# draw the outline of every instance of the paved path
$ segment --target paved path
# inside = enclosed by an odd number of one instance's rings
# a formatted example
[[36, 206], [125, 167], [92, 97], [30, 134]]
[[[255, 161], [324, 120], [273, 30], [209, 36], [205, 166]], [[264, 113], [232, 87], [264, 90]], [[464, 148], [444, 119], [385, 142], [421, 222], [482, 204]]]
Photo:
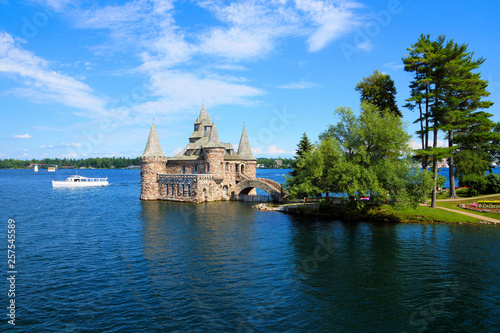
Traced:
[[[437, 208], [449, 211], [476, 218], [480, 220], [486, 221], [497, 224], [500, 224], [500, 220], [495, 219], [488, 217], [467, 212], [467, 211], [451, 209], [437, 206], [436, 208]], [[458, 201], [479, 200], [490, 197], [495, 197], [500, 195], [498, 194], [491, 194], [493, 195], [480, 196], [476, 197], [472, 197], [453, 199], [438, 199], [437, 202], [438, 202], [445, 201], [443, 202]], [[428, 206], [430, 206], [426, 204], [422, 205]]]
[[488, 217], [471, 213], [464, 211], [456, 210], [438, 206], [437, 208], [461, 214], [476, 218], [480, 220], [491, 222], [496, 224], [500, 224], [500, 220], [498, 220]]

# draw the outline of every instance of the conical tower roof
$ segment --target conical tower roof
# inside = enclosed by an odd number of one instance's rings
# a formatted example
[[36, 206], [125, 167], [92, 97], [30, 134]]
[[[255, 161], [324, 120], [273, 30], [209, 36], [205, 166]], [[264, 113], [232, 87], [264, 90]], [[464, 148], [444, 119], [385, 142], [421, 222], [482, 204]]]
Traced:
[[224, 148], [224, 145], [220, 142], [217, 131], [215, 123], [212, 124], [212, 129], [209, 138], [208, 142], [205, 146], [204, 144], [204, 148]]
[[164, 155], [162, 151], [161, 147], [157, 133], [154, 123], [153, 123], [151, 127], [150, 133], [148, 139], [145, 150], [144, 149], [143, 157], [148, 157], [159, 156], [163, 157]]
[[252, 153], [251, 147], [249, 142], [246, 130], [244, 125], [243, 129], [238, 148], [238, 152], [237, 153], [240, 157], [241, 158], [245, 160], [256, 160]]
[[211, 121], [209, 116], [203, 104], [199, 115], [194, 124], [211, 124]]

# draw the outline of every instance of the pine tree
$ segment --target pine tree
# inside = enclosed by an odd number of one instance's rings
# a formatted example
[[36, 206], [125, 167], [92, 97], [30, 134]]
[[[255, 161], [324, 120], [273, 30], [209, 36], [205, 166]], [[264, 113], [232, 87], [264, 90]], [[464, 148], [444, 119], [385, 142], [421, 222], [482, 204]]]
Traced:
[[308, 137], [305, 131], [302, 136], [300, 141], [297, 146], [296, 154], [298, 158], [302, 157], [303, 154], [311, 150], [313, 146]]
[[293, 175], [291, 176], [297, 176], [300, 171], [300, 166], [298, 162], [306, 154], [312, 150], [314, 146], [313, 145], [310, 141], [306, 133], [307, 132], [304, 132], [297, 146], [296, 154], [295, 159], [292, 166], [293, 170], [291, 174]]
[[[439, 36], [436, 41], [431, 41], [429, 35], [421, 35], [418, 41], [409, 48], [410, 54], [403, 59], [406, 71], [415, 73], [414, 80], [410, 83], [411, 95], [406, 106], [412, 109], [418, 106], [420, 113], [419, 121], [422, 129], [418, 132], [422, 139], [422, 148], [419, 152], [425, 169], [430, 158], [433, 164], [433, 170], [435, 181], [431, 206], [436, 207], [437, 160], [448, 156], [450, 164], [450, 196], [455, 198], [454, 164], [453, 151], [460, 148], [459, 142], [469, 141], [474, 137], [466, 134], [471, 124], [482, 123], [484, 132], [491, 132], [492, 126], [488, 118], [492, 116], [483, 112], [477, 112], [477, 108], [489, 108], [493, 104], [488, 101], [483, 101], [482, 98], [490, 95], [486, 90], [487, 81], [481, 80], [480, 73], [473, 73], [485, 60], [481, 58], [473, 61], [473, 53], [467, 51], [468, 44], [459, 45], [452, 40], [446, 41], [445, 36]], [[437, 148], [438, 133], [440, 130], [447, 133], [448, 143], [448, 148]], [[429, 132], [433, 134], [433, 148], [429, 147]], [[455, 139], [455, 134], [460, 134], [460, 138]]]

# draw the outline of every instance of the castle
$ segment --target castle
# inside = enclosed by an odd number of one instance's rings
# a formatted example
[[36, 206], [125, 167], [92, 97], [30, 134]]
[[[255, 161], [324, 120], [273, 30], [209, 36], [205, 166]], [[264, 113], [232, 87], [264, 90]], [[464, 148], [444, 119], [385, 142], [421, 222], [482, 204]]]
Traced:
[[154, 123], [152, 124], [145, 150], [141, 158], [141, 200], [161, 200], [191, 202], [202, 202], [235, 199], [242, 194], [250, 195], [255, 194], [255, 188], [261, 188], [275, 198], [282, 194], [281, 186], [272, 180], [256, 178], [256, 159], [252, 153], [245, 127], [243, 129], [237, 152], [235, 152], [231, 143], [222, 143], [219, 139], [215, 123], [211, 122], [203, 104], [200, 113], [194, 124], [194, 130], [185, 148], [173, 157], [166, 157], [163, 153]]

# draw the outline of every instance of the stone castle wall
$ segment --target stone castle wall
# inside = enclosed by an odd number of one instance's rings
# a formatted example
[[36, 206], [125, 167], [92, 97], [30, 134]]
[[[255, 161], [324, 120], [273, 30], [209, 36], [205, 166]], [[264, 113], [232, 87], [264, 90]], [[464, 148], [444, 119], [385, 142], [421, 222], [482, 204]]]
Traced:
[[141, 200], [158, 200], [160, 199], [158, 179], [157, 175], [166, 172], [166, 167], [167, 157], [143, 157], [141, 160]]

